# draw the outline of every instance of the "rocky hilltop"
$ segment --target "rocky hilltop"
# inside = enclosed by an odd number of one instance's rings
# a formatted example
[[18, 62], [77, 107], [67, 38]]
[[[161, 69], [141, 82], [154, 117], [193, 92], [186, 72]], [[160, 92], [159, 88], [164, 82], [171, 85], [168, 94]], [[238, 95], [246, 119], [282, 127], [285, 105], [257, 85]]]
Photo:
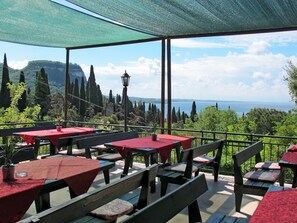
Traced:
[[[9, 68], [9, 72], [10, 80], [14, 83], [18, 83], [19, 81], [20, 72], [23, 71], [25, 75], [25, 81], [28, 87], [33, 91], [35, 87], [35, 82], [36, 72], [43, 67], [48, 75], [49, 83], [52, 92], [58, 91], [63, 92], [65, 84], [65, 70], [66, 68], [65, 63], [55, 61], [41, 60], [37, 60], [35, 61], [30, 61], [27, 66], [20, 70]], [[80, 84], [82, 76], [86, 80], [85, 75], [81, 67], [77, 64], [70, 64], [69, 68], [70, 78], [70, 82], [74, 82], [75, 78], [78, 78]], [[0, 63], [0, 84], [2, 80], [2, 68], [4, 64]], [[9, 67], [9, 60], [8, 65]]]

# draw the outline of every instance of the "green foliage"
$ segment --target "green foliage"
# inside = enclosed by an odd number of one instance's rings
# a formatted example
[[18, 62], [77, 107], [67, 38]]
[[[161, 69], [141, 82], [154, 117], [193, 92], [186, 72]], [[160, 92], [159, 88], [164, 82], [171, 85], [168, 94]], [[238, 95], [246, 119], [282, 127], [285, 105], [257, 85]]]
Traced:
[[79, 91], [79, 87], [78, 80], [76, 77], [75, 81], [73, 93], [72, 104], [74, 106], [78, 109], [79, 109], [79, 102], [80, 104], [79, 96], [80, 98]]
[[[20, 111], [20, 112], [24, 111], [24, 110], [27, 106], [27, 94], [26, 89], [25, 89], [20, 98], [18, 101], [18, 108]], [[21, 71], [20, 75], [20, 79], [19, 83], [24, 83], [25, 85], [25, 76], [23, 71]]]
[[289, 90], [289, 92], [292, 98], [295, 102], [296, 105], [297, 103], [297, 67], [291, 62], [293, 61], [288, 61], [288, 63], [286, 67], [285, 66], [285, 70], [287, 74], [284, 78], [285, 81], [287, 81]]
[[11, 100], [11, 104], [9, 108], [5, 109], [4, 108], [0, 109], [0, 123], [16, 123], [29, 122], [33, 122], [38, 120], [38, 116], [40, 112], [40, 106], [38, 105], [33, 106], [35, 107], [26, 107], [23, 112], [20, 112], [17, 106], [18, 101], [22, 95], [26, 88], [26, 85], [23, 83], [19, 83], [17, 86], [13, 84], [8, 84], [8, 88], [10, 92]]
[[9, 69], [8, 68], [6, 54], [4, 54], [4, 59], [2, 73], [2, 82], [0, 94], [0, 107], [8, 108], [10, 105], [10, 93], [6, 85], [10, 83], [9, 73]]
[[198, 120], [197, 125], [198, 129], [205, 130], [214, 131], [219, 130], [217, 126], [219, 126], [220, 122], [219, 112], [218, 111], [215, 107], [211, 106], [207, 107], [198, 114]]
[[64, 97], [63, 95], [59, 93], [56, 93], [51, 96], [51, 101], [50, 108], [48, 112], [48, 116], [47, 120], [54, 120], [56, 116], [57, 117], [59, 116], [64, 117], [63, 115], [64, 111], [63, 110], [64, 106], [61, 105], [64, 105]]
[[47, 115], [48, 111], [50, 108], [50, 90], [48, 81], [48, 77], [46, 73], [45, 72], [44, 68], [41, 68], [41, 70], [37, 72], [36, 73], [35, 93], [35, 104], [39, 104], [41, 108], [41, 119], [43, 119], [43, 117]]
[[80, 106], [79, 108], [79, 112], [82, 117], [86, 116], [85, 115], [86, 109], [86, 104], [85, 102], [86, 98], [85, 85], [84, 78], [82, 78], [80, 90], [80, 100], [81, 98], [80, 102], [79, 106]]
[[256, 125], [255, 132], [252, 133], [261, 134], [266, 134], [273, 135], [274, 133], [274, 127], [281, 121], [282, 121], [287, 114], [286, 112], [275, 110], [277, 109], [259, 108], [255, 108], [251, 110], [247, 113], [247, 117], [248, 121], [254, 121]]
[[4, 161], [3, 164], [4, 167], [8, 167], [12, 165], [12, 159], [15, 154], [21, 150], [19, 150], [15, 149], [15, 144], [14, 142], [10, 142], [12, 143], [2, 145], [0, 151], [0, 158], [3, 158]]
[[[279, 122], [278, 121], [275, 127], [274, 126], [275, 134], [275, 135], [284, 136], [293, 136], [291, 137], [297, 136], [297, 131], [296, 127], [297, 125], [297, 109], [294, 109], [288, 114]], [[294, 144], [297, 143], [291, 140], [293, 139], [288, 138], [284, 138], [282, 139], [278, 139], [279, 144], [280, 143], [290, 144]]]
[[[102, 103], [101, 105], [99, 104], [100, 98], [101, 96], [102, 98], [102, 93], [100, 97], [99, 92], [99, 90], [96, 83], [94, 71], [93, 66], [92, 64], [90, 70], [90, 75], [88, 80], [87, 82], [86, 91], [86, 95], [87, 101], [88, 101], [92, 104], [89, 106], [92, 106], [94, 110], [95, 114], [99, 111], [99, 107], [97, 106], [102, 106]], [[88, 110], [90, 109], [89, 107]], [[101, 91], [100, 92], [101, 94]]]

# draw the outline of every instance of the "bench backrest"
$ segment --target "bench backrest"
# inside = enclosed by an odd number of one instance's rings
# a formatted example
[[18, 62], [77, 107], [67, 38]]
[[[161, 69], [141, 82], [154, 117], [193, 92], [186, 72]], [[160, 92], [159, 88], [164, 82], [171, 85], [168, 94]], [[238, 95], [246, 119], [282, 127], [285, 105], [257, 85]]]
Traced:
[[252, 158], [255, 158], [256, 162], [260, 162], [261, 160], [261, 156], [260, 154], [263, 149], [263, 145], [262, 141], [258, 141], [238, 152], [233, 154], [232, 156], [234, 163], [234, 171], [235, 183], [239, 184], [243, 184], [243, 175], [241, 165], [242, 165], [246, 162]]
[[182, 150], [180, 160], [180, 162], [185, 162], [186, 164], [186, 168], [184, 176], [188, 178], [191, 178], [192, 174], [193, 160], [194, 158], [208, 153], [211, 152], [216, 152], [215, 157], [215, 162], [220, 162], [222, 154], [222, 150], [224, 145], [225, 140], [223, 139], [212, 142], [194, 147], [184, 150]]
[[80, 135], [82, 134], [69, 136], [65, 137], [62, 137], [58, 139], [58, 144], [57, 146], [58, 148], [65, 147], [73, 146], [78, 140], [91, 137], [95, 137], [103, 135], [111, 134], [115, 134], [115, 132], [98, 132], [94, 133], [86, 134]]
[[14, 133], [19, 132], [25, 132], [29, 131], [42, 130], [54, 129], [57, 127], [54, 125], [45, 125], [43, 126], [34, 126], [30, 127], [14, 128], [4, 129], [0, 129], [0, 137], [4, 137], [13, 136]]
[[124, 223], [144, 223], [142, 222], [151, 223], [162, 223], [167, 222], [181, 211], [188, 206], [190, 213], [188, 214], [189, 218], [189, 222], [202, 222], [197, 200], [198, 197], [208, 190], [206, 179], [204, 174], [203, 174], [190, 180], [175, 190], [167, 194], [163, 197], [152, 203], [151, 204], [122, 221]]
[[89, 148], [93, 146], [100, 145], [111, 142], [116, 141], [134, 138], [140, 137], [137, 131], [131, 131], [129, 132], [122, 132], [104, 135], [100, 135], [92, 137], [83, 138], [76, 141], [76, 143], [79, 149], [84, 149]]
[[97, 188], [90, 192], [84, 194], [72, 199], [69, 201], [57, 206], [40, 213], [36, 215], [25, 219], [19, 222], [69, 222], [82, 217], [86, 215], [91, 211], [106, 204], [107, 203], [125, 194], [135, 190], [141, 187], [140, 195], [137, 209], [138, 208], [142, 208], [147, 205], [148, 197], [150, 193], [149, 188], [150, 184], [155, 178], [158, 170], [158, 166], [159, 165], [155, 164], [151, 166], [113, 182], [107, 185]]

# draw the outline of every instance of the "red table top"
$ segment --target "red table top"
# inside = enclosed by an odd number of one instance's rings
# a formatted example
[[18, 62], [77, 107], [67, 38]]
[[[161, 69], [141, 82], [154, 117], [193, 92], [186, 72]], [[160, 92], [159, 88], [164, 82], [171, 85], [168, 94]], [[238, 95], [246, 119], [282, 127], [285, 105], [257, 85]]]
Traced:
[[20, 220], [24, 215], [30, 206], [37, 196], [42, 187], [44, 183], [44, 180], [24, 180], [20, 179], [13, 181], [2, 182], [2, 171], [0, 171], [0, 205], [1, 209], [0, 214], [0, 222], [16, 222]]
[[73, 191], [77, 195], [87, 192], [97, 174], [100, 169], [99, 162], [96, 160], [92, 160], [84, 158], [72, 157], [74, 158], [66, 158], [61, 157], [57, 158], [51, 158], [16, 164], [16, 173], [21, 172], [27, 172], [27, 176], [21, 178], [15, 177], [16, 181], [4, 182], [2, 180], [2, 171], [0, 171], [0, 215], [0, 222], [15, 222], [21, 219], [37, 196], [43, 185], [46, 179], [63, 179]]
[[287, 151], [289, 152], [285, 152], [281, 159], [281, 161], [289, 162], [290, 163], [297, 164], [297, 152], [294, 151], [294, 152]]
[[159, 139], [168, 139], [176, 141], [180, 141], [182, 145], [183, 149], [187, 149], [190, 148], [192, 143], [193, 137], [185, 136], [170, 135], [166, 134], [158, 134], [157, 137]]
[[267, 192], [258, 206], [251, 218], [249, 222], [252, 223], [266, 223], [276, 222], [289, 223], [293, 223], [297, 222], [297, 213], [295, 209], [297, 206], [297, 190], [286, 190], [284, 191]]
[[131, 139], [112, 142], [112, 146], [114, 146], [123, 157], [126, 157], [127, 152], [132, 149], [146, 148], [155, 149], [159, 150], [162, 162], [165, 162], [168, 158], [174, 145], [179, 142], [184, 143], [185, 146], [188, 147], [189, 142], [192, 142], [192, 138], [188, 137], [184, 137], [168, 135], [158, 135], [156, 141], [152, 141], [151, 136]]
[[57, 146], [58, 140], [58, 138], [63, 137], [69, 136], [73, 134], [84, 134], [93, 133], [94, 131], [94, 129], [93, 128], [73, 127], [71, 128], [62, 128], [61, 131], [57, 131], [56, 129], [42, 130], [31, 131], [25, 132], [19, 132], [15, 134], [17, 134], [23, 138], [27, 144], [34, 144], [35, 142], [34, 136], [35, 137], [43, 137], [48, 139], [53, 145]]

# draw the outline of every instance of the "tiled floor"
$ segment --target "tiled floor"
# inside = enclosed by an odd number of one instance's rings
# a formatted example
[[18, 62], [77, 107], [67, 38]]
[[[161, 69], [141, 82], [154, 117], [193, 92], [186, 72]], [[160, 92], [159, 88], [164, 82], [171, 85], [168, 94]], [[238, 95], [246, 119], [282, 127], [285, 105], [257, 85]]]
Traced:
[[[241, 213], [235, 212], [234, 204], [235, 200], [233, 190], [233, 177], [231, 176], [219, 175], [219, 181], [215, 183], [213, 180], [213, 176], [209, 173], [205, 173], [208, 185], [208, 191], [204, 194], [198, 199], [200, 209], [203, 221], [207, 220], [211, 214], [218, 212], [232, 216], [238, 216], [245, 217], [249, 218], [253, 213], [258, 204], [262, 197], [256, 196], [244, 195], [243, 204], [242, 203]], [[56, 206], [70, 199], [67, 189], [62, 189], [55, 192], [51, 193], [51, 202], [52, 206]], [[111, 172], [111, 181], [118, 180], [123, 169], [123, 163], [119, 161], [116, 166]], [[185, 209], [175, 217], [168, 222], [175, 223], [188, 222], [187, 215], [187, 209]], [[94, 181], [90, 190], [92, 190], [97, 187], [105, 184], [102, 174], [99, 174]], [[27, 212], [25, 218], [36, 213], [34, 204], [32, 204], [30, 208]], [[152, 200], [159, 198], [159, 188], [157, 185], [157, 189], [156, 193], [152, 194]], [[142, 164], [134, 164], [133, 172], [140, 168], [144, 168]], [[176, 185], [169, 185], [169, 190], [173, 190]]]

